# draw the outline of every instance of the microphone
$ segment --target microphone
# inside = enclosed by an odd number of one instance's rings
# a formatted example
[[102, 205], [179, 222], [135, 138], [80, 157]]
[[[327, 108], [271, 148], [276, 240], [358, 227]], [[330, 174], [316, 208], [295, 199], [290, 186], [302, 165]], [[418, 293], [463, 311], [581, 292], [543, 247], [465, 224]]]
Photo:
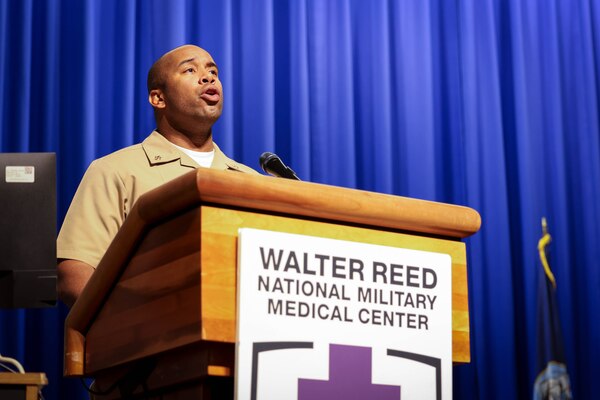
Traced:
[[260, 157], [259, 163], [263, 170], [267, 173], [274, 176], [284, 178], [296, 180], [300, 180], [292, 169], [285, 165], [277, 155], [273, 153], [268, 152], [264, 152]]

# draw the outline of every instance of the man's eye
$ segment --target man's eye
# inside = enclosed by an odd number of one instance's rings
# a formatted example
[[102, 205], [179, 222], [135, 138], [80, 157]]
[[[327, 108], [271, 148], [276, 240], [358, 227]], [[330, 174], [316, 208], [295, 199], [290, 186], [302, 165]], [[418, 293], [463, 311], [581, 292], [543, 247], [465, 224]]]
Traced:
[[209, 72], [213, 75], [217, 76], [218, 74], [219, 73], [215, 70], [210, 70]]
[[193, 73], [195, 71], [194, 68], [190, 67], [191, 68], [187, 68], [184, 72], [188, 72]]

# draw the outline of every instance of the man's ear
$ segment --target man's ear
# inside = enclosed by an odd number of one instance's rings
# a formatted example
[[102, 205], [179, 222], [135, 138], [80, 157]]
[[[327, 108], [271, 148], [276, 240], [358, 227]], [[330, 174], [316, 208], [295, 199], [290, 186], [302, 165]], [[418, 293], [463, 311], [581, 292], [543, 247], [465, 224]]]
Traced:
[[159, 89], [154, 89], [150, 91], [148, 99], [153, 108], [159, 109], [163, 109], [165, 107], [165, 103], [162, 91]]

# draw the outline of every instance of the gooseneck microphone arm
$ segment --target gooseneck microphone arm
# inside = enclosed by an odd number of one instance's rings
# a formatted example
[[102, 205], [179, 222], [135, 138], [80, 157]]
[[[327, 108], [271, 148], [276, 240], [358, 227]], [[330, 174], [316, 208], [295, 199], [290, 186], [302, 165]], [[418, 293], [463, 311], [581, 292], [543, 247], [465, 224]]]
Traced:
[[284, 164], [281, 160], [276, 154], [268, 152], [264, 152], [260, 157], [259, 163], [262, 169], [267, 173], [274, 176], [284, 178], [296, 180], [300, 180], [292, 169]]

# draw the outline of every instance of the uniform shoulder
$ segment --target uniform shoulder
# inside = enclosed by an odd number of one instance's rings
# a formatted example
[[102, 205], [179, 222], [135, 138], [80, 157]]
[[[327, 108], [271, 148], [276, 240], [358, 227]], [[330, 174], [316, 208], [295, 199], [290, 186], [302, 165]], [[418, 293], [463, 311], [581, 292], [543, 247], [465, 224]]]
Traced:
[[91, 163], [90, 167], [112, 170], [117, 170], [139, 162], [147, 163], [147, 158], [142, 146], [140, 143], [125, 147], [103, 156], [96, 159]]
[[119, 160], [125, 158], [129, 158], [138, 154], [145, 157], [145, 154], [141, 143], [137, 143], [120, 149], [99, 158], [95, 161], [108, 162]]
[[226, 155], [219, 147], [216, 143], [212, 143], [214, 144], [215, 153], [213, 163], [211, 167], [218, 169], [230, 169], [247, 173], [254, 174], [258, 174], [258, 172], [250, 167], [234, 160]]

